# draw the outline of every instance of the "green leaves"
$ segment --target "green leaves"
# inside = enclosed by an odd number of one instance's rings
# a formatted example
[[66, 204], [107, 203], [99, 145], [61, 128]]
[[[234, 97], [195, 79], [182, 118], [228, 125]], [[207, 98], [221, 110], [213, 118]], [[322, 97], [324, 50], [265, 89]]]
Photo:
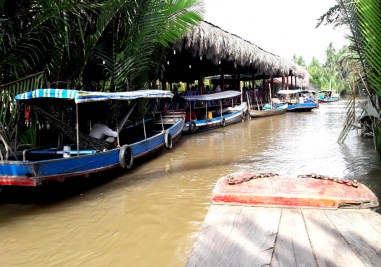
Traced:
[[358, 0], [354, 1], [344, 0], [340, 0], [339, 3], [346, 17], [347, 24], [350, 28], [352, 34], [353, 46], [351, 46], [354, 50], [361, 65], [361, 73], [363, 74], [363, 78], [366, 87], [379, 96], [381, 96], [381, 42], [379, 38], [381, 26], [381, 4], [380, 0]]
[[84, 83], [109, 78], [115, 90], [124, 90], [139, 87], [155, 77], [162, 52], [162, 47], [180, 38], [191, 27], [201, 20], [202, 8], [200, 0], [102, 0], [98, 1], [88, 0], [62, 0], [58, 1], [50, 0], [34, 0], [30, 1], [12, 0], [6, 0], [13, 3], [3, 13], [2, 22], [0, 26], [0, 72], [4, 75], [0, 76], [0, 84], [17, 79], [26, 75], [47, 69], [50, 81], [63, 80]]

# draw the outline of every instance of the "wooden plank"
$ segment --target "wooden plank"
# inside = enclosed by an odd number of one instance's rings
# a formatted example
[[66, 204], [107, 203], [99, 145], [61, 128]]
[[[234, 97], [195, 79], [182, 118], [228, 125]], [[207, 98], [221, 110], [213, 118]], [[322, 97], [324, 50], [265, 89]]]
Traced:
[[307, 266], [312, 267], [317, 266], [304, 222], [302, 213], [300, 209], [282, 209], [282, 213], [273, 257], [272, 264], [273, 267], [280, 266]]
[[211, 205], [196, 243], [188, 260], [186, 266], [259, 266], [270, 265], [275, 244], [275, 240], [281, 213], [281, 209], [277, 208], [263, 208], [234, 206], [216, 205]]
[[[326, 267], [337, 266], [354, 266], [358, 267], [362, 266], [366, 266], [347, 242], [339, 230], [327, 215], [327, 210], [309, 209], [303, 209], [302, 211], [309, 238], [313, 249], [317, 264], [319, 267], [328, 266]], [[331, 212], [337, 212], [336, 210]]]
[[[380, 226], [381, 219], [381, 215], [371, 211], [372, 210], [339, 210], [335, 212], [331, 211], [327, 211], [326, 214], [336, 226], [350, 246], [367, 266], [381, 266], [381, 230]], [[375, 224], [379, 227], [374, 227]]]

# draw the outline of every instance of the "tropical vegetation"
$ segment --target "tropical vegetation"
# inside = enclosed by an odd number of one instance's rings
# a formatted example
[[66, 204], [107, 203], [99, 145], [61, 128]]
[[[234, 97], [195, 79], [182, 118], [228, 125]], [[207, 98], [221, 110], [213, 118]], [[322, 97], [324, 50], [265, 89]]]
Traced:
[[325, 51], [325, 58], [324, 62], [320, 62], [314, 56], [311, 60], [310, 64], [307, 66], [305, 59], [301, 56], [294, 55], [293, 61], [299, 65], [305, 67], [308, 71], [310, 75], [310, 85], [318, 90], [322, 90], [333, 89], [343, 95], [347, 94], [350, 87], [351, 77], [352, 72], [348, 63], [349, 47], [345, 46], [338, 50], [337, 51], [331, 42]]
[[[365, 91], [368, 95], [370, 105], [363, 105], [374, 111], [372, 116], [373, 120], [372, 126], [375, 134], [375, 144], [378, 151], [381, 152], [380, 131], [381, 119], [380, 115], [379, 100], [381, 96], [381, 42], [379, 37], [381, 26], [381, 0], [337, 0], [337, 4], [328, 10], [319, 20], [319, 25], [323, 23], [334, 24], [337, 26], [345, 26], [349, 28], [351, 33], [349, 37], [351, 41], [349, 48], [353, 55], [351, 59], [352, 61], [352, 70], [358, 75], [359, 79], [363, 86]], [[347, 111], [352, 114], [354, 112]]]
[[[10, 131], [18, 120], [14, 115], [13, 98], [25, 84], [32, 84], [30, 80], [41, 81], [41, 73], [48, 86], [51, 82], [63, 81], [72, 88], [87, 90], [99, 90], [122, 91], [148, 88], [150, 82], [159, 78], [161, 73], [161, 62], [166, 47], [181, 38], [191, 27], [201, 21], [203, 12], [202, 0], [98, 0], [0, 0], [0, 106], [6, 110], [0, 114], [0, 130], [2, 141], [9, 143], [15, 135]], [[26, 81], [24, 77], [32, 77]]]

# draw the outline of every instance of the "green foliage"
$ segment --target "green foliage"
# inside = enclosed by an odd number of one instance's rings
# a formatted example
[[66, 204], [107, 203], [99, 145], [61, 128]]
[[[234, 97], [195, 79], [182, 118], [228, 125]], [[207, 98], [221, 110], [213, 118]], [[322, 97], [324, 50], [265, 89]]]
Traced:
[[20, 131], [19, 138], [19, 143], [25, 146], [25, 145], [32, 148], [36, 147], [37, 143], [37, 134], [38, 124], [36, 119], [33, 119], [30, 123], [29, 127], [27, 127], [24, 131]]
[[307, 65], [305, 59], [301, 56], [293, 55], [293, 59], [292, 61], [299, 65], [300, 66], [301, 66], [305, 68], [307, 68]]
[[349, 49], [352, 54], [351, 57], [352, 63], [355, 67], [356, 71], [361, 77], [367, 90], [371, 94], [375, 94], [381, 97], [381, 42], [379, 37], [381, 26], [381, 0], [337, 0], [337, 4], [319, 19], [318, 27], [325, 21], [328, 24], [345, 25], [350, 28], [351, 34], [350, 38], [351, 42]]
[[80, 83], [86, 89], [96, 89], [91, 87], [100, 80], [111, 79], [111, 90], [123, 90], [147, 84], [160, 60], [161, 48], [178, 39], [193, 25], [201, 20], [202, 9], [199, 0], [170, 0], [162, 1], [150, 0], [146, 1], [106, 0], [95, 1], [91, 0], [64, 0], [60, 1], [48, 0], [37, 1], [5, 0], [1, 6], [0, 13], [2, 22], [0, 26], [0, 85], [42, 70], [48, 70], [50, 81], [68, 81], [72, 83]]
[[310, 75], [310, 84], [319, 89], [335, 89], [337, 92], [342, 93], [346, 92], [349, 88], [350, 80], [351, 82], [352, 72], [350, 65], [351, 61], [349, 60], [351, 57], [347, 46], [345, 46], [339, 50], [335, 49], [332, 43], [327, 47], [325, 52], [326, 56], [326, 60], [321, 64], [316, 58], [312, 58], [312, 60], [307, 69]]

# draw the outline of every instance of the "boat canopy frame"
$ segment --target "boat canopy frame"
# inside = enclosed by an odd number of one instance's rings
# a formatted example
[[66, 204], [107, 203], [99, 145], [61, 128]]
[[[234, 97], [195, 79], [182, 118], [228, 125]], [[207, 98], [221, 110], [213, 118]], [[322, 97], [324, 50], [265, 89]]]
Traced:
[[[77, 155], [79, 155], [80, 145], [79, 118], [79, 114], [78, 104], [96, 102], [104, 102], [112, 100], [125, 100], [123, 101], [133, 100], [141, 98], [149, 98], [153, 99], [166, 98], [173, 98], [173, 92], [168, 91], [152, 89], [132, 91], [122, 92], [97, 92], [83, 91], [68, 89], [57, 89], [50, 88], [46, 89], [37, 89], [33, 91], [23, 93], [15, 96], [14, 100], [17, 106], [17, 102], [28, 104], [33, 104], [33, 100], [42, 99], [55, 99], [70, 100], [74, 101], [76, 108], [75, 110], [76, 114]], [[135, 104], [122, 120], [122, 123], [117, 123], [117, 137], [118, 145], [120, 145], [119, 140], [119, 133], [135, 106]], [[144, 134], [146, 138], [144, 121], [143, 117]]]

